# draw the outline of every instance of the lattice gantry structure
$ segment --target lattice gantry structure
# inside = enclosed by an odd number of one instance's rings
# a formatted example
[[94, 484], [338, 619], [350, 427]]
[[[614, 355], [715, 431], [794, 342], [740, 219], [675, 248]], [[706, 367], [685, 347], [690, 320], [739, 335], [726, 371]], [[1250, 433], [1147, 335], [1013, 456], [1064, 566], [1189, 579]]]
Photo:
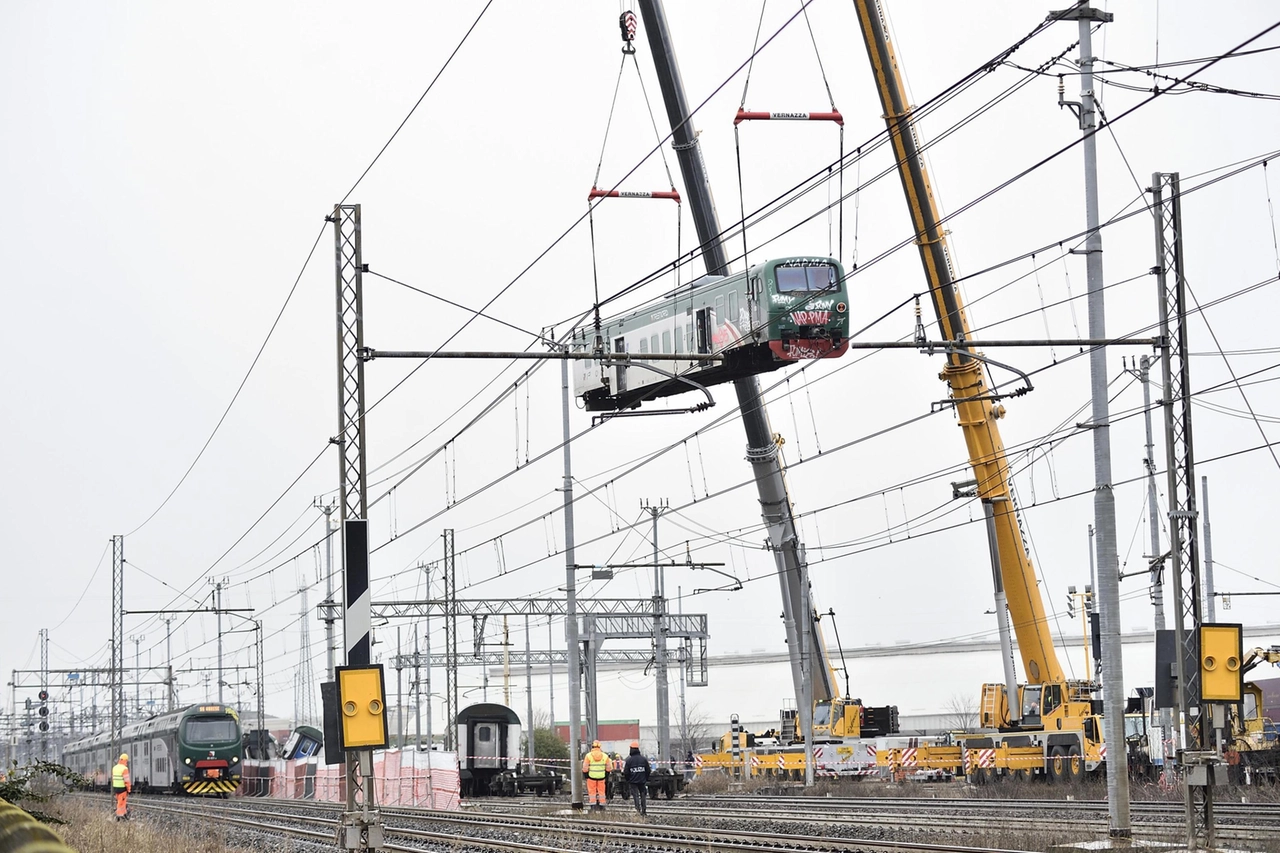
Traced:
[[1152, 183], [1152, 208], [1154, 216], [1157, 264], [1155, 268], [1161, 309], [1163, 403], [1165, 415], [1167, 486], [1169, 507], [1170, 571], [1175, 604], [1174, 627], [1177, 649], [1177, 708], [1185, 726], [1185, 745], [1180, 761], [1188, 770], [1185, 791], [1187, 837], [1191, 848], [1213, 845], [1213, 780], [1206, 775], [1215, 770], [1218, 757], [1210, 740], [1206, 710], [1200, 701], [1199, 627], [1202, 622], [1193, 441], [1187, 318], [1187, 290], [1184, 276], [1179, 174], [1175, 173], [1154, 173]]
[[338, 438], [341, 460], [340, 520], [366, 518], [365, 484], [366, 480], [365, 449], [363, 439], [365, 405], [364, 382], [364, 363], [360, 355], [364, 345], [362, 279], [363, 267], [361, 243], [360, 205], [336, 205], [331, 219], [334, 225], [337, 296], [338, 392], [341, 433]]
[[124, 538], [121, 534], [111, 538], [113, 560], [112, 579], [112, 640], [110, 674], [112, 752], [116, 752], [121, 739], [124, 722], [123, 647], [124, 642], [123, 627], [124, 606], [123, 596]]

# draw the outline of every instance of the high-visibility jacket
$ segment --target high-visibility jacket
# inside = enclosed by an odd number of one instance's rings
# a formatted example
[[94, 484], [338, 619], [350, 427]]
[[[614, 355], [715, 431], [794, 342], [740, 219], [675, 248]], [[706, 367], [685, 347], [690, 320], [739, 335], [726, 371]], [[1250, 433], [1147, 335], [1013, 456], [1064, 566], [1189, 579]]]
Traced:
[[609, 762], [608, 756], [601, 750], [597, 748], [591, 750], [586, 756], [583, 763], [583, 771], [587, 773], [589, 779], [602, 779], [606, 778]]
[[116, 790], [125, 790], [131, 787], [131, 782], [127, 765], [120, 763], [116, 763], [112, 770], [112, 788]]

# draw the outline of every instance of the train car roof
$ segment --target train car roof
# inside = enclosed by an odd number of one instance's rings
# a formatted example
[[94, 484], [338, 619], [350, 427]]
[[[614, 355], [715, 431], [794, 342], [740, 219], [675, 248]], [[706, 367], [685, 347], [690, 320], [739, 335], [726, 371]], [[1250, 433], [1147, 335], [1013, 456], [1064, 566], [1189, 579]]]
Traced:
[[508, 723], [520, 725], [521, 721], [518, 715], [509, 707], [495, 703], [478, 703], [465, 708], [458, 713], [456, 722], [465, 723], [474, 719], [491, 719], [499, 718]]

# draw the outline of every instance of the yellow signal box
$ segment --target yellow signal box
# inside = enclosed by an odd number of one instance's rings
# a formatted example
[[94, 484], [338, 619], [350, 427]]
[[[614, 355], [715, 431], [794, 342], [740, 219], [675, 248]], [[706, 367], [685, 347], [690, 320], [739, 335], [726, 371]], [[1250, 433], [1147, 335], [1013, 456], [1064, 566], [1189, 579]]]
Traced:
[[1238, 624], [1202, 624], [1199, 633], [1200, 681], [1200, 699], [1204, 702], [1242, 702], [1243, 681], [1242, 666], [1243, 653], [1242, 642], [1242, 626]]
[[340, 715], [340, 741], [343, 750], [387, 748], [389, 741], [389, 736], [383, 675], [383, 668], [381, 664], [370, 666], [336, 666]]

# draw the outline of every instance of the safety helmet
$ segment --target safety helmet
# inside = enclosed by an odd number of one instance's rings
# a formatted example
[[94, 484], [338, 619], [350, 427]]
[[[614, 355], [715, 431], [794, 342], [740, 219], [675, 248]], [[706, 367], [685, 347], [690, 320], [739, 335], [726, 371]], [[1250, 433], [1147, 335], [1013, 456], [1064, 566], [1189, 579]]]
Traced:
[[597, 748], [601, 747], [601, 742], [598, 740], [593, 740], [591, 745], [593, 748]]
[[639, 745], [638, 741], [633, 740], [630, 744], [630, 748], [638, 749]]
[[122, 753], [119, 758], [119, 761], [126, 762], [130, 759], [127, 753]]

